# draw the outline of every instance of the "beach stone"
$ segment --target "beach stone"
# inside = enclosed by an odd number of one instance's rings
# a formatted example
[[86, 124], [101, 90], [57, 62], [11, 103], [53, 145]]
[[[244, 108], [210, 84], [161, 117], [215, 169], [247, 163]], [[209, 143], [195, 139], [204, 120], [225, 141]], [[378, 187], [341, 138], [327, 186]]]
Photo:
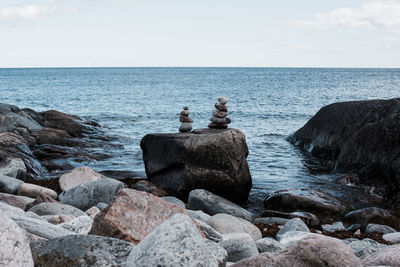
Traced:
[[158, 187], [151, 182], [147, 180], [139, 180], [139, 181], [135, 183], [132, 187], [132, 189], [136, 189], [135, 190], [147, 192], [159, 197], [161, 197], [168, 196], [167, 192], [163, 189], [159, 187]]
[[169, 218], [147, 235], [131, 252], [125, 266], [174, 266], [178, 267], [195, 266], [224, 266], [228, 256], [226, 251], [218, 245], [211, 241], [202, 237], [196, 226], [193, 222], [187, 215], [178, 213]]
[[217, 110], [225, 112], [228, 112], [228, 110], [227, 106], [222, 104], [218, 102], [219, 103], [217, 103], [214, 105]]
[[11, 177], [16, 178], [20, 180], [25, 181], [26, 177], [26, 173], [27, 171], [24, 162], [19, 158], [8, 157], [3, 159], [0, 163], [0, 175], [8, 176]]
[[4, 213], [0, 211], [1, 224], [0, 231], [0, 266], [5, 266], [26, 267], [34, 266], [34, 264], [27, 237], [26, 237], [24, 233], [19, 226]]
[[59, 226], [67, 230], [74, 232], [78, 234], [83, 234], [85, 235], [89, 233], [91, 229], [93, 223], [93, 219], [91, 217], [87, 216], [80, 216], [66, 222], [64, 222], [58, 225]]
[[253, 223], [256, 224], [272, 224], [283, 225], [287, 223], [290, 219], [281, 218], [277, 217], [264, 217], [260, 218], [256, 218]]
[[310, 232], [309, 228], [307, 226], [302, 220], [298, 218], [294, 218], [294, 219], [289, 220], [279, 231], [276, 236], [276, 238], [279, 242], [280, 241], [282, 236], [287, 232], [291, 231]]
[[230, 124], [231, 122], [230, 118], [226, 117], [224, 118], [214, 117], [214, 116], [210, 118], [210, 121], [214, 124]]
[[63, 214], [59, 215], [46, 215], [40, 216], [48, 222], [55, 225], [63, 223], [71, 220], [75, 218], [75, 217], [71, 215], [66, 215]]
[[227, 251], [228, 255], [228, 262], [236, 262], [245, 258], [248, 258], [259, 254], [255, 241], [253, 240], [251, 236], [245, 233], [236, 233], [224, 235], [224, 239], [218, 244]]
[[183, 122], [179, 128], [179, 131], [182, 132], [188, 132], [192, 130], [192, 123], [186, 122], [184, 122], [184, 124]]
[[305, 224], [310, 227], [316, 227], [320, 225], [320, 221], [317, 216], [311, 213], [307, 212], [294, 212], [288, 213], [271, 210], [264, 210], [261, 212], [263, 217], [277, 217], [289, 219], [298, 218], [302, 219]]
[[216, 214], [211, 217], [206, 223], [222, 234], [239, 233], [247, 233], [255, 240], [261, 239], [262, 237], [261, 231], [257, 227], [251, 223], [241, 218], [237, 217], [227, 214]]
[[184, 202], [175, 197], [170, 196], [166, 196], [161, 198], [164, 200], [170, 202], [174, 204], [183, 208], [186, 208]]
[[331, 233], [332, 233], [339, 230], [345, 230], [345, 228], [342, 222], [336, 222], [334, 223], [329, 225], [329, 224], [322, 225], [322, 227], [323, 231], [327, 231]]
[[276, 191], [269, 195], [264, 201], [264, 207], [267, 209], [279, 209], [279, 211], [287, 212], [300, 211], [310, 212], [318, 217], [323, 223], [331, 223], [342, 218], [346, 211], [346, 208], [336, 199], [322, 192], [314, 190], [298, 189], [285, 189]]
[[58, 201], [54, 199], [50, 196], [45, 193], [47, 192], [42, 192], [35, 198], [36, 199], [25, 208], [28, 209], [29, 209], [41, 203], [58, 203]]
[[204, 189], [239, 204], [247, 202], [248, 197], [252, 184], [250, 173], [246, 159], [248, 154], [248, 150], [245, 137], [243, 133], [236, 129], [219, 130], [213, 129], [195, 129], [192, 134], [165, 133], [151, 134], [146, 135], [141, 141], [141, 147], [143, 151], [143, 157], [147, 176], [149, 180], [167, 191], [172, 195], [182, 199], [187, 199], [189, 192], [195, 189]]
[[59, 179], [59, 184], [62, 191], [66, 191], [74, 187], [87, 182], [96, 181], [104, 178], [106, 177], [99, 173], [88, 167], [78, 167], [67, 173], [62, 175]]
[[0, 192], [2, 193], [13, 194], [15, 195], [20, 185], [23, 184], [23, 181], [19, 180], [19, 179], [3, 175], [0, 174]]
[[223, 105], [224, 105], [229, 101], [227, 99], [223, 97], [219, 97], [218, 99], [219, 100], [217, 101]]
[[370, 223], [382, 224], [385, 220], [386, 219], [391, 217], [391, 216], [390, 212], [384, 209], [379, 208], [375, 207], [367, 207], [369, 208], [364, 208], [356, 210], [350, 212], [345, 215], [344, 222], [353, 224], [357, 223], [365, 226]]
[[124, 266], [125, 263], [133, 247], [129, 242], [113, 238], [89, 235], [75, 235], [73, 236], [66, 236], [43, 242], [38, 242], [31, 244], [35, 266], [50, 266], [54, 267], [77, 266]]
[[279, 242], [272, 238], [266, 237], [267, 238], [263, 238], [256, 241], [256, 245], [259, 252], [259, 253], [270, 252], [275, 252], [280, 250], [284, 248], [283, 247], [280, 242]]
[[102, 203], [98, 203], [97, 202], [96, 207], [98, 207], [101, 211], [109, 206], [109, 204], [104, 203], [100, 202]]
[[214, 110], [212, 114], [214, 117], [223, 118], [227, 117], [228, 115], [228, 113], [223, 111], [218, 110]]
[[396, 230], [391, 227], [385, 225], [375, 224], [369, 224], [366, 226], [365, 233], [369, 234], [368, 233], [376, 232], [384, 234], [393, 233], [397, 232]]
[[194, 219], [199, 220], [205, 222], [207, 222], [210, 217], [211, 219], [211, 216], [207, 214], [200, 210], [186, 210], [188, 211], [190, 216]]
[[180, 113], [181, 116], [186, 116], [187, 118], [190, 114], [190, 111], [188, 110], [182, 110]]
[[371, 239], [367, 238], [366, 239], [354, 241], [348, 244], [354, 251], [357, 256], [362, 259], [369, 255], [381, 250], [386, 247], [387, 247], [387, 245], [381, 244]]
[[190, 209], [195, 210], [201, 210], [210, 215], [214, 215], [219, 213], [223, 213], [232, 215], [236, 217], [239, 217], [248, 221], [253, 222], [255, 215], [246, 210], [234, 203], [221, 197], [206, 190], [202, 189], [195, 189], [190, 192], [188, 200], [188, 205]]
[[114, 199], [115, 194], [121, 189], [125, 186], [123, 183], [114, 179], [106, 178], [95, 181], [88, 182], [81, 184], [61, 193], [59, 197], [61, 202], [78, 208], [82, 210], [86, 210], [90, 208], [100, 202], [103, 202], [107, 204], [111, 204]]
[[228, 128], [228, 124], [219, 124], [212, 123], [208, 124], [208, 127], [214, 129], [226, 129]]
[[392, 233], [384, 234], [382, 237], [384, 240], [395, 244], [400, 244], [400, 232], [394, 232], [396, 233]]
[[27, 197], [23, 196], [19, 196], [5, 193], [0, 193], [0, 201], [3, 201], [8, 204], [22, 209], [25, 210], [28, 205], [34, 201], [34, 199], [32, 198]]
[[184, 110], [189, 110], [189, 107], [188, 106], [184, 106], [183, 109]]
[[344, 239], [341, 241], [348, 245], [349, 244], [355, 241], [359, 241], [359, 239], [355, 238], [348, 238]]
[[193, 123], [193, 119], [187, 116], [180, 115], [182, 116], [179, 117], [179, 121], [183, 123]]
[[197, 223], [199, 226], [201, 231], [202, 231], [206, 238], [212, 241], [217, 243], [221, 241], [223, 239], [221, 234], [213, 228], [203, 221], [194, 219]]
[[298, 242], [300, 240], [310, 235], [318, 235], [320, 234], [308, 233], [310, 232], [296, 231], [288, 231], [279, 236], [279, 240], [277, 237], [277, 239], [282, 245], [286, 247]]
[[47, 220], [46, 220], [40, 216], [35, 213], [31, 212], [27, 211], [29, 212], [24, 213], [26, 214], [24, 215], [30, 218], [41, 220], [45, 222], [47, 222]]
[[86, 216], [86, 213], [70, 205], [69, 205], [58, 203], [44, 202], [46, 203], [41, 203], [28, 210], [41, 216], [46, 215], [68, 215], [76, 217], [81, 216]]
[[39, 194], [43, 193], [49, 196], [54, 199], [57, 199], [58, 195], [54, 190], [48, 188], [33, 184], [27, 183], [23, 183], [18, 187], [17, 194], [20, 195], [29, 197], [34, 198], [36, 198]]
[[391, 246], [388, 246], [379, 251], [364, 258], [362, 262], [364, 266], [400, 266], [400, 245], [395, 245]]
[[101, 212], [99, 208], [95, 206], [91, 208], [85, 211], [85, 212], [89, 217], [93, 218], [98, 214]]
[[361, 261], [354, 253], [351, 248], [346, 245], [338, 239], [320, 235], [311, 235], [304, 238], [295, 244], [273, 253], [263, 253], [251, 258], [245, 259], [234, 264], [233, 267], [259, 267], [264, 266], [273, 267], [294, 266], [298, 267], [321, 266], [329, 266], [333, 267], [340, 266], [362, 267]]
[[175, 205], [160, 198], [148, 193], [130, 189], [123, 189], [118, 192], [114, 201], [109, 207], [103, 210], [95, 218], [90, 234], [114, 237], [130, 242], [136, 245], [146, 237], [153, 230], [164, 221], [176, 213], [180, 213], [189, 214], [184, 208]]
[[353, 232], [353, 233], [360, 229], [361, 229], [362, 226], [359, 224], [354, 224], [350, 225], [348, 228], [347, 227], [345, 231], [349, 232]]
[[9, 216], [9, 217], [13, 215], [18, 215], [25, 216], [25, 211], [20, 208], [10, 205], [4, 202], [0, 201], [0, 211], [1, 211]]

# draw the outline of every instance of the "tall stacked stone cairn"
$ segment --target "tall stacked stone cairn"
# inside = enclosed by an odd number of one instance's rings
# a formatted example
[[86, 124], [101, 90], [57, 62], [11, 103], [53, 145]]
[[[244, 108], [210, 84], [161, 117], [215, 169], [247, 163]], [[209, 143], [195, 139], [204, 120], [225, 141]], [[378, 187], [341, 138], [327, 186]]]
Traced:
[[182, 132], [189, 132], [192, 128], [193, 119], [189, 117], [190, 111], [189, 113], [189, 109], [186, 105], [181, 112], [180, 114], [179, 121], [183, 123], [182, 124], [179, 128], [179, 131]]
[[213, 111], [212, 115], [213, 115], [210, 120], [211, 122], [208, 126], [209, 128], [220, 129], [224, 129], [228, 128], [228, 124], [232, 123], [231, 122], [231, 119], [227, 117], [228, 115], [228, 110], [226, 104], [228, 101], [225, 97], [220, 97], [215, 105], [216, 110]]

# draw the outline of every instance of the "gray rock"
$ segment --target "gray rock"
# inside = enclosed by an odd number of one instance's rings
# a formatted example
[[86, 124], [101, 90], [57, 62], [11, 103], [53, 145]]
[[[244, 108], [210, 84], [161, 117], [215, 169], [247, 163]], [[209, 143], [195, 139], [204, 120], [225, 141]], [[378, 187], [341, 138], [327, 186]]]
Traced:
[[262, 212], [262, 216], [265, 217], [276, 217], [288, 219], [298, 218], [302, 219], [305, 224], [310, 227], [315, 227], [320, 225], [320, 221], [317, 216], [311, 213], [307, 212], [292, 212], [288, 213], [271, 210], [263, 210]]
[[266, 237], [268, 238], [263, 238], [256, 241], [256, 245], [259, 252], [259, 253], [270, 252], [275, 252], [282, 249], [283, 247], [280, 242], [279, 242], [272, 238], [270, 238]]
[[23, 196], [19, 196], [5, 193], [0, 193], [0, 201], [3, 201], [8, 204], [22, 209], [25, 210], [28, 205], [32, 203], [35, 199]]
[[261, 239], [262, 237], [261, 231], [257, 227], [251, 223], [241, 218], [235, 217], [231, 215], [227, 214], [216, 214], [210, 218], [206, 223], [222, 234], [239, 233], [247, 233], [255, 240]]
[[344, 239], [341, 241], [348, 245], [349, 244], [355, 241], [359, 241], [359, 239], [355, 238], [348, 238]]
[[189, 266], [225, 266], [227, 259], [227, 252], [218, 245], [211, 241], [203, 238], [192, 220], [187, 215], [181, 214], [175, 214], [152, 231], [132, 250], [128, 258], [125, 266], [180, 266], [184, 267]]
[[27, 217], [39, 220], [46, 222], [48, 221], [44, 218], [43, 218], [35, 213], [29, 211], [25, 213], [25, 217], [26, 215]]
[[25, 181], [26, 177], [26, 168], [24, 162], [19, 158], [17, 158], [7, 157], [0, 162], [0, 175], [8, 176], [11, 177], [16, 178], [20, 180]]
[[87, 216], [80, 216], [68, 221], [57, 225], [67, 230], [74, 232], [78, 234], [88, 234], [90, 231], [93, 223], [93, 219], [91, 217]]
[[287, 223], [290, 219], [281, 218], [277, 217], [265, 217], [261, 218], [256, 218], [253, 223], [256, 224], [272, 224], [283, 225]]
[[183, 208], [186, 208], [185, 203], [179, 199], [175, 197], [170, 196], [166, 196], [161, 198], [163, 199], [174, 204]]
[[110, 205], [102, 202], [99, 203], [97, 203], [96, 206], [97, 207], [101, 210], [102, 210], [108, 207]]
[[11, 194], [15, 195], [17, 191], [19, 186], [24, 182], [20, 180], [15, 178], [3, 175], [0, 174], [0, 192], [5, 193]]
[[384, 234], [394, 233], [397, 232], [396, 230], [391, 227], [385, 225], [375, 224], [368, 224], [366, 228], [365, 232], [368, 233], [376, 232]]
[[98, 214], [101, 212], [99, 208], [95, 206], [91, 208], [85, 211], [85, 212], [89, 217], [93, 218]]
[[37, 205], [28, 210], [41, 216], [46, 215], [70, 215], [76, 217], [80, 216], [84, 216], [87, 214], [86, 213], [72, 206], [64, 204], [52, 202], [45, 202]]
[[380, 265], [391, 266], [400, 266], [400, 245], [392, 245], [394, 246], [389, 246], [385, 248], [380, 251], [370, 255], [363, 259], [363, 265], [366, 266], [376, 266]]
[[31, 245], [35, 266], [50, 266], [54, 267], [77, 266], [123, 266], [133, 247], [133, 245], [128, 242], [114, 238], [89, 235], [76, 235], [72, 236], [67, 236], [43, 242], [41, 241], [32, 243]]
[[360, 229], [361, 229], [362, 226], [359, 224], [353, 224], [346, 228], [346, 231], [350, 232], [354, 232], [353, 233]]
[[217, 243], [221, 241], [222, 241], [223, 238], [221, 234], [213, 228], [203, 221], [194, 219], [198, 224], [205, 237], [210, 240]]
[[381, 224], [386, 218], [390, 218], [391, 216], [390, 212], [384, 209], [379, 208], [375, 207], [367, 207], [369, 208], [365, 208], [357, 210], [352, 211], [346, 214], [344, 220], [345, 223], [358, 224], [365, 225], [365, 226], [370, 223], [374, 223]]
[[25, 211], [20, 208], [12, 206], [6, 203], [0, 201], [0, 211], [1, 211], [8, 215], [8, 216], [17, 215], [25, 216]]
[[17, 194], [19, 195], [35, 198], [42, 193], [43, 193], [54, 199], [57, 199], [58, 195], [54, 190], [48, 188], [33, 184], [27, 183], [23, 183], [18, 187]]
[[386, 247], [387, 247], [387, 245], [381, 244], [371, 239], [367, 238], [366, 239], [354, 241], [349, 244], [348, 244], [354, 251], [357, 256], [362, 259], [369, 255], [381, 250]]
[[20, 267], [28, 266], [26, 267], [34, 266], [33, 260], [29, 245], [27, 238], [19, 226], [4, 213], [0, 211], [1, 224], [0, 231], [0, 266], [22, 266]]
[[44, 128], [34, 120], [13, 112], [11, 110], [9, 113], [5, 114], [1, 114], [0, 132], [12, 132], [16, 130], [18, 129], [16, 128], [26, 128], [29, 132], [38, 131], [42, 130]]
[[46, 215], [40, 216], [48, 222], [52, 224], [56, 224], [57, 225], [74, 219], [75, 217], [70, 215], [66, 215], [62, 214], [63, 215]]
[[400, 244], [400, 232], [394, 232], [396, 233], [391, 233], [385, 234], [381, 237], [385, 240], [391, 242], [395, 244]]
[[201, 210], [210, 215], [214, 215], [219, 213], [223, 213], [233, 215], [233, 216], [242, 218], [248, 221], [253, 222], [255, 215], [244, 209], [236, 204], [217, 195], [205, 190], [201, 189], [195, 189], [190, 192], [188, 200], [188, 204], [190, 209], [195, 210]]
[[251, 236], [245, 233], [236, 233], [224, 235], [224, 240], [218, 244], [227, 251], [228, 255], [228, 262], [236, 262], [245, 258], [251, 257], [259, 254], [255, 241], [253, 240]]
[[294, 218], [287, 222], [279, 231], [276, 236], [276, 238], [279, 242], [280, 241], [282, 236], [287, 232], [292, 231], [306, 232], [309, 233], [310, 231], [306, 224], [300, 219], [298, 218]]
[[286, 232], [282, 235], [280, 235], [279, 240], [279, 241], [282, 245], [286, 247], [291, 245], [310, 235], [318, 235], [320, 234], [308, 233], [310, 232], [296, 231], [289, 231], [287, 232]]
[[59, 198], [62, 203], [70, 205], [78, 208], [82, 210], [86, 210], [90, 208], [100, 202], [110, 204], [113, 202], [115, 195], [120, 189], [124, 188], [124, 184], [121, 182], [114, 179], [105, 178], [100, 180], [84, 183], [72, 188], [71, 189], [60, 194]]
[[179, 128], [179, 131], [182, 132], [187, 132], [191, 130], [192, 130], [192, 123], [186, 122], [184, 122], [184, 124], [183, 122]]
[[207, 222], [210, 217], [211, 219], [211, 216], [207, 214], [200, 210], [195, 211], [193, 210], [188, 210], [189, 213], [192, 218], [195, 219], [205, 222]]
[[98, 173], [92, 169], [91, 168], [82, 166], [74, 169], [71, 171], [67, 173], [62, 175], [59, 179], [59, 184], [62, 191], [66, 191], [74, 187], [84, 183], [87, 182], [100, 180], [106, 178], [102, 174]]
[[342, 222], [336, 222], [330, 225], [328, 224], [322, 225], [322, 229], [325, 231], [327, 231], [332, 233], [339, 230], [345, 230], [345, 228]]

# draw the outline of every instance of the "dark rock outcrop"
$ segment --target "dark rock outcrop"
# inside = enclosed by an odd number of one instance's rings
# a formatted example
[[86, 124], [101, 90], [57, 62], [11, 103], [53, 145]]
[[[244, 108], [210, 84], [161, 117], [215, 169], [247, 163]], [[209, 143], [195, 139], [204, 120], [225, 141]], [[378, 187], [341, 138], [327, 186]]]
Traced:
[[182, 133], [148, 134], [141, 141], [141, 147], [143, 151], [143, 157], [147, 176], [149, 180], [158, 186], [185, 200], [192, 189], [205, 189], [230, 200], [237, 203], [243, 203], [247, 201], [248, 195], [252, 185], [251, 178], [247, 161], [248, 150], [244, 134], [236, 129], [228, 129], [224, 130], [214, 129], [202, 129], [187, 133]]
[[358, 183], [362, 185], [374, 186], [380, 189], [383, 195], [389, 198], [395, 197], [399, 194], [400, 180], [400, 98], [388, 100], [376, 100], [335, 103], [324, 107], [299, 130], [289, 137], [289, 141], [311, 153], [320, 159], [330, 160], [333, 171], [356, 174]]

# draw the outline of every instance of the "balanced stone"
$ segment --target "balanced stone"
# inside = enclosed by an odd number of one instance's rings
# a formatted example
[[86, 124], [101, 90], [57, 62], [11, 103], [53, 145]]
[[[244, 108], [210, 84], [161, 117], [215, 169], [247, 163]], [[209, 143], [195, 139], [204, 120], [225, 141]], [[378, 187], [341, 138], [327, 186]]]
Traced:
[[226, 98], [220, 97], [215, 105], [216, 111], [215, 109], [212, 113], [213, 116], [210, 119], [211, 123], [207, 126], [210, 128], [221, 129], [226, 129], [231, 122], [230, 118], [227, 117], [228, 113], [228, 110], [226, 104], [228, 101]]
[[215, 105], [214, 105], [217, 110], [226, 112], [228, 111], [227, 106], [222, 104], [222, 103], [217, 102]]
[[225, 98], [223, 97], [219, 97], [221, 98], [218, 98], [218, 102], [219, 102], [223, 105], [224, 105], [229, 101]]
[[229, 114], [226, 112], [218, 110], [214, 110], [212, 114], [213, 114], [214, 117], [223, 118], [224, 118]]
[[189, 117], [190, 111], [189, 113], [189, 109], [186, 105], [181, 112], [180, 114], [179, 121], [183, 123], [182, 124], [179, 128], [179, 131], [182, 132], [189, 132], [192, 128], [193, 119]]
[[182, 116], [179, 117], [180, 122], [185, 123], [192, 123], [193, 121], [193, 119], [187, 116], [180, 115]]

